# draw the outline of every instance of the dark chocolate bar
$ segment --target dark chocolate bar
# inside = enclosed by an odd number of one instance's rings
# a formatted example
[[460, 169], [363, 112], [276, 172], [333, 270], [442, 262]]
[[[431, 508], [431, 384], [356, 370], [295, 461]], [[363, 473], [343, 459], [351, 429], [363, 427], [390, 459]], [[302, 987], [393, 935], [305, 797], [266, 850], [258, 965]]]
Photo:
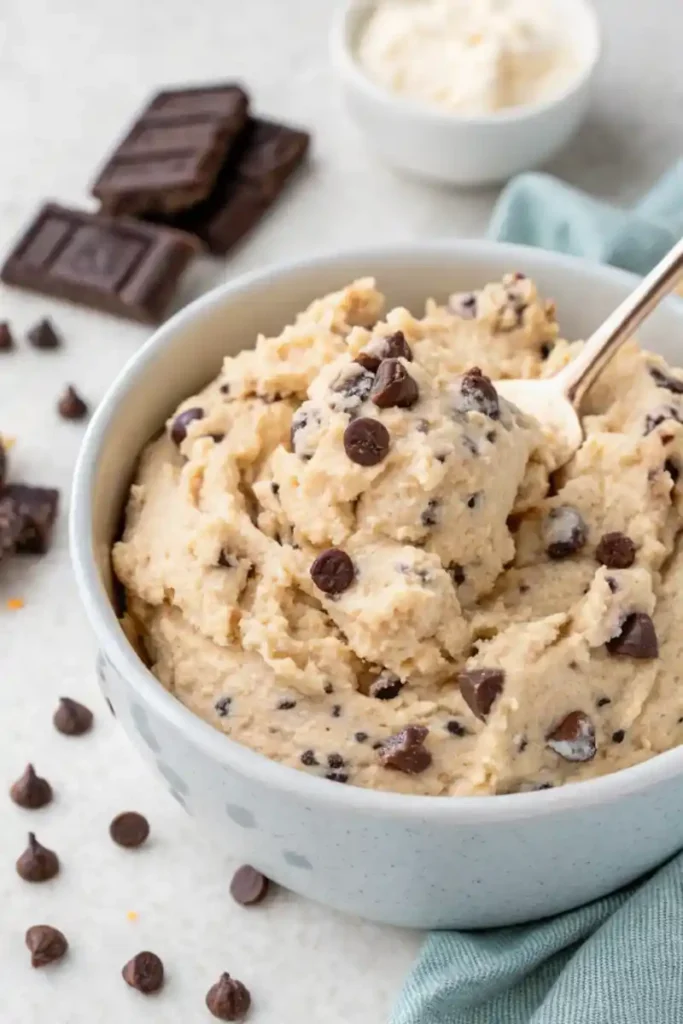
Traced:
[[195, 239], [179, 231], [127, 218], [116, 218], [72, 209], [49, 203], [42, 208], [13, 249], [0, 272], [0, 279], [8, 284], [94, 308], [100, 311], [146, 323], [156, 324], [162, 319], [181, 275], [199, 247]]
[[311, 141], [308, 133], [278, 123], [257, 119], [250, 119], [234, 153], [229, 156], [220, 172], [215, 187], [208, 198], [190, 209], [177, 214], [153, 219], [194, 234], [215, 254], [223, 255], [255, 226], [282, 191], [290, 177], [305, 159]]
[[103, 212], [117, 215], [170, 214], [185, 209], [208, 196], [231, 147], [247, 121], [248, 96], [235, 83], [170, 90], [158, 93], [141, 113], [100, 171], [91, 189], [93, 195], [101, 201]]

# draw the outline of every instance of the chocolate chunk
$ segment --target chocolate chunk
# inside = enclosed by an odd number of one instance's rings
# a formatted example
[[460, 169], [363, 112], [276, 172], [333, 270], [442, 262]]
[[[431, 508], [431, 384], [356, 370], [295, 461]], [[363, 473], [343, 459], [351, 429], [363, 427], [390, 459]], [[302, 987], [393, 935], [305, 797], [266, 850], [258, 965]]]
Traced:
[[37, 775], [32, 764], [29, 764], [20, 778], [15, 781], [10, 789], [10, 796], [14, 803], [26, 809], [39, 809], [50, 803], [52, 799], [52, 788], [47, 780]]
[[453, 581], [456, 586], [462, 585], [465, 581], [466, 577], [463, 567], [457, 562], [450, 562], [446, 568]]
[[44, 554], [48, 550], [58, 509], [59, 499], [59, 492], [54, 489], [35, 487], [23, 484], [8, 484], [0, 493], [0, 521], [11, 516], [19, 527], [14, 549], [21, 554]]
[[458, 293], [450, 296], [448, 303], [449, 310], [463, 319], [474, 319], [477, 314], [477, 295], [471, 292], [469, 293]]
[[349, 588], [355, 579], [355, 568], [353, 562], [347, 553], [339, 549], [332, 548], [325, 551], [316, 558], [311, 567], [310, 572], [311, 577], [318, 588], [327, 594], [334, 595], [340, 594]]
[[379, 752], [379, 758], [382, 765], [387, 768], [400, 771], [409, 774], [418, 774], [426, 770], [432, 764], [432, 755], [423, 744], [429, 732], [427, 727], [409, 725], [400, 732], [384, 741]]
[[88, 413], [88, 406], [72, 385], [68, 385], [58, 402], [58, 412], [61, 417], [67, 420], [80, 420], [86, 417]]
[[457, 737], [461, 737], [467, 734], [466, 728], [456, 719], [451, 719], [446, 724], [446, 728], [449, 733]]
[[612, 735], [612, 741], [616, 744], [621, 744], [625, 737], [625, 730], [620, 729], [615, 731]]
[[187, 429], [190, 423], [204, 418], [205, 414], [204, 410], [199, 407], [193, 407], [185, 410], [177, 415], [172, 423], [170, 433], [171, 440], [178, 446], [184, 441], [187, 435]]
[[238, 869], [233, 876], [230, 886], [230, 893], [235, 901], [244, 906], [258, 904], [266, 897], [269, 887], [269, 879], [250, 865], [244, 865]]
[[63, 933], [54, 927], [47, 925], [37, 925], [28, 929], [25, 935], [25, 943], [31, 954], [31, 964], [35, 969], [52, 964], [63, 958], [68, 948], [68, 943]]
[[31, 832], [28, 836], [28, 845], [26, 849], [20, 856], [16, 862], [16, 871], [23, 880], [34, 883], [39, 883], [50, 880], [59, 873], [59, 861], [57, 855], [51, 850], [42, 846], [37, 840], [35, 834]]
[[560, 559], [570, 556], [583, 548], [587, 539], [587, 527], [581, 515], [575, 507], [567, 505], [561, 505], [551, 510], [545, 518], [543, 525], [543, 538], [547, 554], [552, 559]]
[[367, 467], [377, 465], [385, 459], [388, 453], [390, 445], [390, 435], [385, 426], [377, 420], [370, 418], [363, 417], [352, 421], [346, 428], [343, 437], [345, 452], [349, 459], [359, 465]]
[[[42, 350], [53, 350], [61, 347], [61, 341], [52, 324], [49, 319], [43, 319], [30, 328], [27, 333], [27, 338], [31, 345], [36, 348]], [[7, 283], [12, 284], [13, 282], [5, 277], [5, 271], [11, 259], [16, 258], [16, 250], [9, 258], [8, 262], [3, 270], [1, 279]], [[26, 257], [27, 267], [30, 259]]]
[[53, 724], [60, 733], [70, 736], [80, 736], [86, 733], [91, 729], [93, 722], [93, 714], [87, 707], [68, 697], [62, 697], [53, 717]]
[[164, 981], [164, 968], [161, 960], [154, 952], [142, 951], [125, 964], [122, 970], [122, 977], [129, 986], [146, 995], [156, 993], [162, 988]]
[[379, 367], [372, 390], [371, 397], [374, 404], [382, 409], [392, 407], [409, 408], [416, 404], [419, 398], [419, 390], [416, 382], [397, 358], [383, 359]]
[[[0, 273], [0, 279], [5, 283], [143, 323], [157, 324], [164, 316], [182, 273], [198, 249], [198, 244], [191, 236], [160, 226], [67, 208], [54, 204], [45, 204], [13, 248]], [[39, 335], [28, 338], [39, 347], [46, 347], [47, 333], [43, 326]]]
[[591, 719], [581, 711], [574, 711], [567, 715], [551, 733], [546, 738], [547, 745], [565, 760], [573, 762], [584, 762], [592, 760], [596, 752], [596, 743], [595, 730]]
[[136, 848], [142, 845], [148, 838], [150, 829], [147, 819], [142, 815], [136, 812], [123, 812], [114, 818], [110, 824], [109, 829], [110, 836], [117, 845], [128, 848]]
[[454, 403], [456, 411], [461, 413], [478, 412], [496, 421], [500, 416], [500, 409], [497, 391], [489, 378], [477, 367], [473, 367], [461, 378], [459, 390], [456, 394]]
[[636, 552], [635, 543], [625, 534], [618, 532], [610, 532], [602, 536], [596, 548], [596, 560], [608, 568], [615, 569], [626, 569], [634, 564]]
[[458, 684], [463, 698], [468, 706], [478, 719], [485, 720], [490, 711], [492, 706], [502, 691], [505, 677], [503, 670], [494, 668], [473, 668], [461, 672], [458, 677]]
[[0, 322], [0, 352], [7, 352], [13, 350], [15, 346], [14, 338], [7, 320]]
[[653, 621], [649, 615], [644, 613], [632, 613], [625, 620], [619, 635], [609, 640], [605, 645], [610, 654], [627, 656], [638, 659], [652, 659], [657, 657], [659, 652], [658, 640]]
[[657, 386], [670, 391], [676, 394], [683, 394], [683, 380], [679, 379], [657, 367], [649, 367], [650, 376]]
[[370, 686], [368, 691], [370, 696], [376, 699], [383, 700], [390, 700], [396, 698], [404, 685], [398, 676], [388, 670], [384, 670]]
[[304, 766], [309, 767], [317, 766], [319, 763], [315, 755], [315, 753], [312, 749], [308, 749], [303, 752], [300, 756], [300, 761]]
[[224, 161], [232, 149], [247, 120], [248, 97], [242, 89], [232, 83], [161, 91], [148, 103], [100, 171], [91, 189], [93, 195], [101, 201], [103, 210], [114, 215], [172, 214], [186, 209], [209, 196]]
[[230, 977], [228, 973], [224, 972], [217, 983], [210, 988], [206, 997], [206, 1006], [214, 1017], [223, 1021], [236, 1021], [242, 1019], [247, 1013], [251, 1004], [251, 997], [247, 988], [239, 981]]
[[262, 218], [281, 193], [296, 170], [303, 164], [309, 147], [310, 137], [307, 133], [276, 122], [249, 118], [233, 152], [229, 154], [222, 166], [213, 189], [206, 199], [186, 210], [173, 215], [154, 216], [158, 220], [197, 236], [215, 255], [223, 255], [236, 245]]

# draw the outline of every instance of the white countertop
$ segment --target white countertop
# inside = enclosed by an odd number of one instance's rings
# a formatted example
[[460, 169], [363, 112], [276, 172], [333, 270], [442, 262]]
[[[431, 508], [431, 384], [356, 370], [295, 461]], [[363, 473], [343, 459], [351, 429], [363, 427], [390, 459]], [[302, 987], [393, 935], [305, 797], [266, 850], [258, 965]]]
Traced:
[[[21, 811], [0, 794], [0, 1019], [5, 1024], [197, 1024], [211, 1019], [203, 1005], [205, 991], [223, 969], [242, 979], [253, 990], [253, 1024], [381, 1024], [388, 1012], [420, 937], [347, 919], [281, 891], [264, 906], [246, 910], [233, 904], [227, 889], [235, 863], [228, 850], [212, 849], [145, 768], [107, 712], [94, 681], [94, 645], [69, 571], [65, 524], [70, 476], [84, 427], [59, 420], [53, 406], [64, 383], [72, 381], [95, 403], [115, 373], [150, 333], [142, 328], [5, 289], [0, 290], [0, 319], [9, 319], [18, 335], [43, 315], [50, 315], [67, 340], [62, 352], [20, 351], [0, 357], [0, 432], [15, 436], [12, 478], [63, 488], [63, 510], [52, 551], [44, 560], [14, 560], [0, 579], [0, 786], [7, 787], [31, 759], [57, 790], [54, 805], [40, 812]], [[314, 164], [246, 245], [227, 261], [200, 261], [184, 279], [179, 305], [228, 276], [280, 259], [356, 243], [482, 233], [495, 192], [452, 193], [398, 178], [369, 157], [340, 107], [326, 55], [326, 32], [332, 5], [324, 0], [200, 0], [193, 4], [131, 0], [4, 0], [0, 5], [0, 109], [3, 118], [0, 169], [0, 235], [2, 251], [45, 196], [83, 204], [92, 171], [146, 95], [163, 84], [241, 77], [251, 90], [256, 110], [308, 126], [315, 134]], [[680, 70], [681, 0], [655, 0], [626, 8], [621, 0], [598, 0], [606, 31], [606, 51], [593, 113], [573, 148], [550, 169], [597, 195], [626, 202], [638, 196], [681, 154], [680, 113], [683, 97]], [[64, 871], [53, 883], [34, 887], [20, 881], [13, 870], [29, 827], [61, 855]], [[60, 926], [71, 942], [70, 956], [61, 966], [33, 972], [23, 942], [24, 930], [37, 922]], [[168, 984], [160, 996], [146, 999], [123, 985], [119, 969], [130, 956], [146, 947], [160, 954], [167, 968]], [[87, 738], [67, 739], [53, 731], [50, 717], [60, 693], [82, 699], [97, 712], [96, 728]], [[153, 838], [141, 851], [127, 852], [112, 845], [106, 830], [113, 814], [135, 808], [149, 816]], [[26, 600], [20, 611], [5, 610], [11, 596]]]

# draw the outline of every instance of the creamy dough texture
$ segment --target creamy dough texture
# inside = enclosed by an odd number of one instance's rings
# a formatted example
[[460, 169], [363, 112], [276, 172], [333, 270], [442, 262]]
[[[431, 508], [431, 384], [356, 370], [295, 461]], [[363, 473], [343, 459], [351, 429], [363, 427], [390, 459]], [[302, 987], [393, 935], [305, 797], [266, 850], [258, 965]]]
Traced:
[[276, 338], [258, 337], [255, 348], [226, 359], [220, 377], [179, 407], [161, 436], [145, 449], [129, 499], [124, 536], [113, 551], [114, 567], [128, 594], [125, 625], [160, 681], [190, 709], [238, 741], [276, 760], [337, 783], [433, 795], [505, 793], [547, 787], [615, 771], [676, 745], [683, 739], [682, 641], [676, 625], [683, 602], [683, 561], [678, 540], [683, 504], [678, 477], [683, 458], [683, 376], [634, 344], [624, 349], [588, 396], [584, 412], [585, 443], [567, 467], [550, 475], [552, 447], [537, 424], [498, 396], [492, 378], [550, 376], [575, 355], [579, 344], [560, 340], [552, 302], [541, 300], [531, 280], [515, 273], [474, 293], [453, 294], [444, 307], [431, 300], [420, 318], [401, 308], [385, 312], [383, 298], [368, 278], [315, 302]]

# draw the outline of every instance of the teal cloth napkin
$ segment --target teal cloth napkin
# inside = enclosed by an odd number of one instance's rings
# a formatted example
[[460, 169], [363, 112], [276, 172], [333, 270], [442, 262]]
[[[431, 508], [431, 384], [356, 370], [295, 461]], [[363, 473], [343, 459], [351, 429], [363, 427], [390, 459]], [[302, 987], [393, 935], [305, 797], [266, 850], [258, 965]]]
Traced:
[[[683, 852], [655, 873], [625, 889], [573, 911], [532, 924], [479, 932], [439, 932], [429, 936], [395, 1006], [390, 1024], [681, 1024], [683, 1020]], [[608, 263], [644, 275], [683, 234], [683, 164], [681, 160], [632, 210], [620, 209], [597, 200], [543, 173], [529, 173], [516, 178], [503, 190], [494, 211], [489, 232], [491, 238], [537, 246]]]

